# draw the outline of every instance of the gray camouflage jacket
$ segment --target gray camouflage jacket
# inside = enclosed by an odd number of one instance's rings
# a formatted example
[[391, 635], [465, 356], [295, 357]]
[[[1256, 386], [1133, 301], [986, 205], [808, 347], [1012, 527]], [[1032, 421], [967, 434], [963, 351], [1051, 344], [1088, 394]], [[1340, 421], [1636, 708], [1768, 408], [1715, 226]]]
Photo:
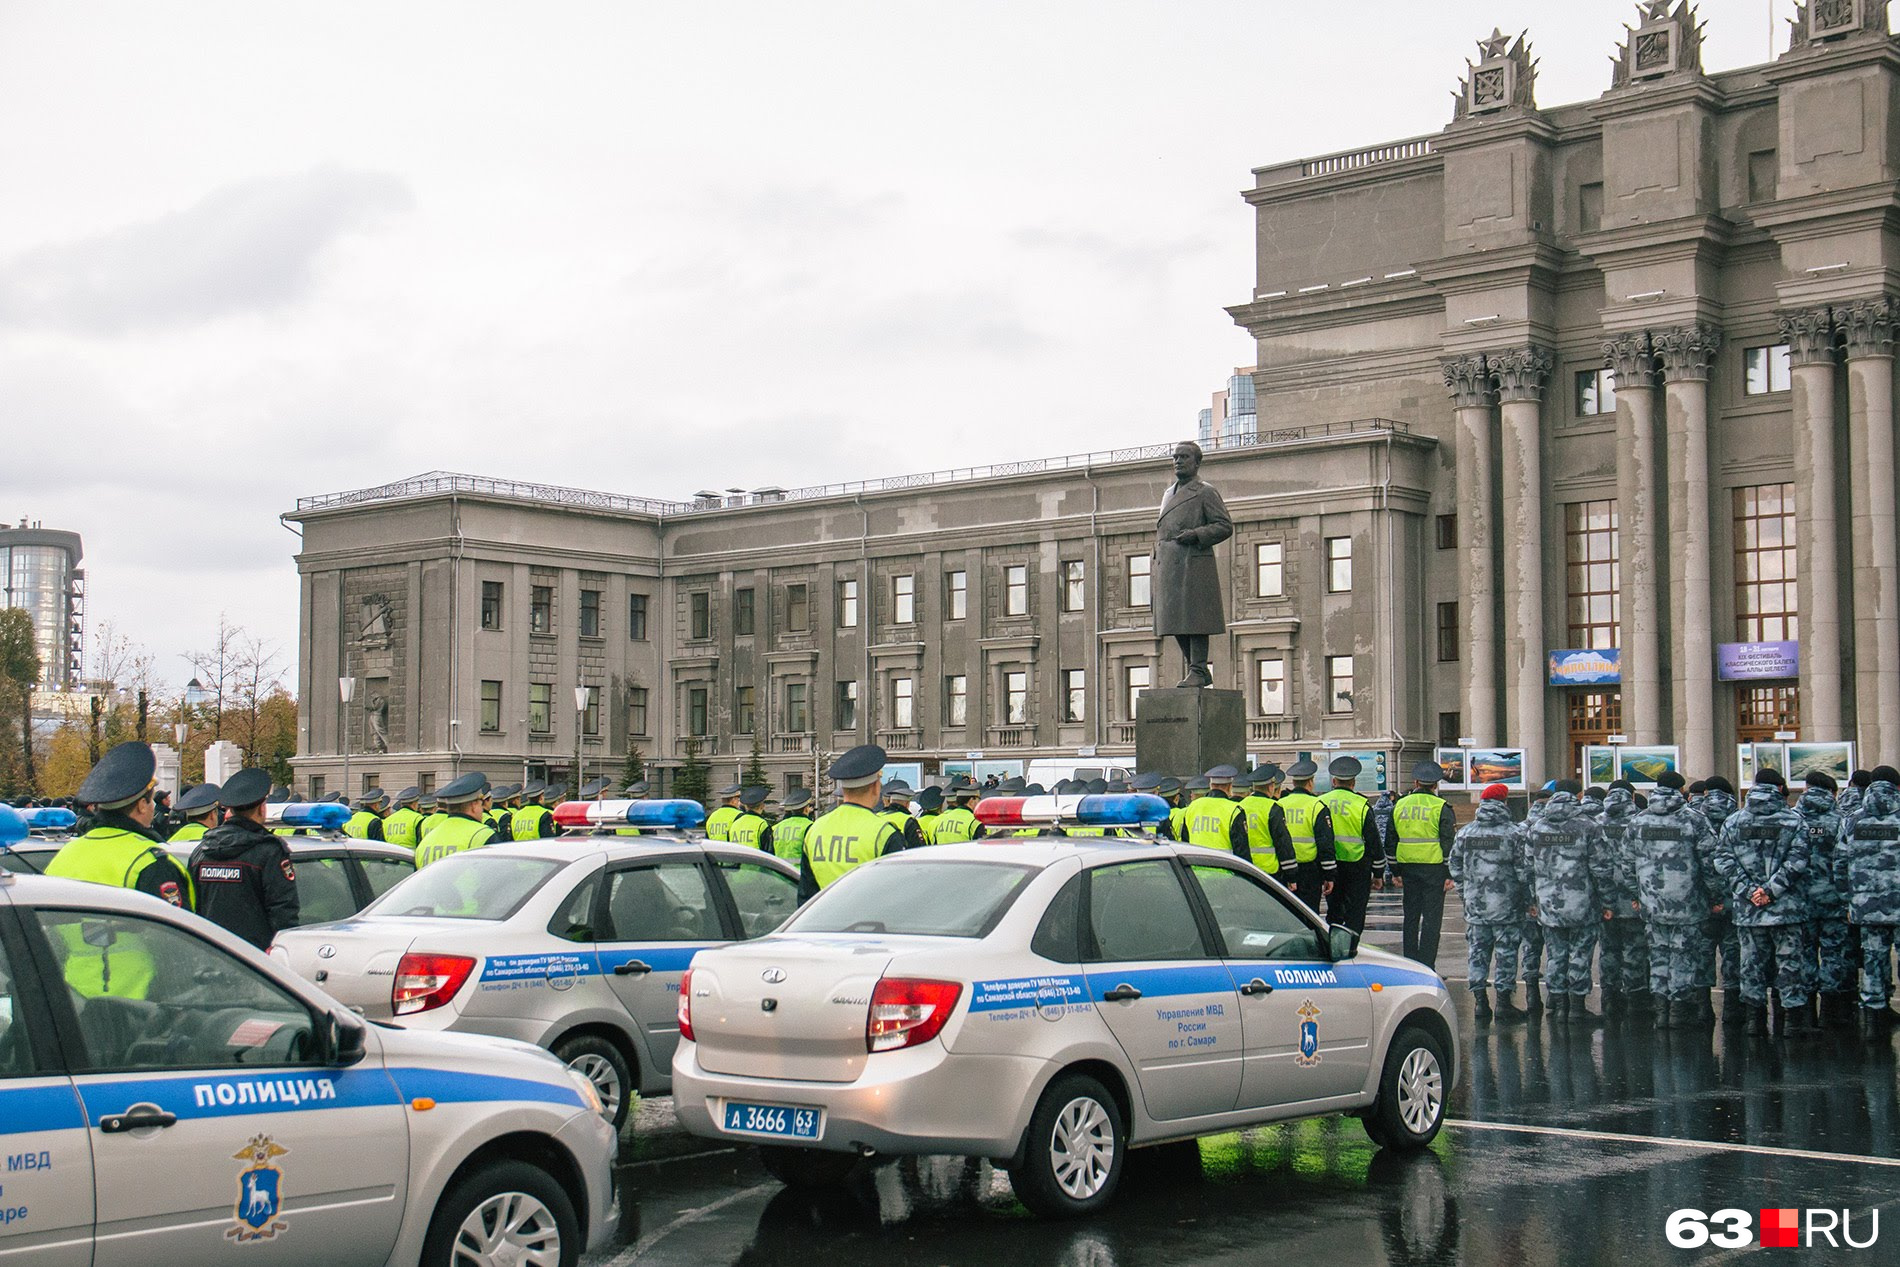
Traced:
[[1601, 903], [1597, 898], [1598, 887], [1609, 879], [1601, 829], [1582, 811], [1574, 794], [1559, 791], [1550, 798], [1543, 813], [1528, 832], [1528, 850], [1531, 866], [1532, 888], [1539, 923], [1546, 927], [1578, 927], [1601, 921]]
[[[1745, 809], [1729, 818], [1717, 837], [1713, 855], [1716, 868], [1723, 878], [1730, 913], [1737, 927], [1767, 927], [1804, 923], [1808, 918], [1806, 875], [1809, 852], [1803, 822], [1774, 788], [1758, 786], [1750, 790]], [[1758, 908], [1748, 898], [1757, 887], [1765, 890], [1773, 900]]]
[[1473, 821], [1458, 831], [1447, 861], [1450, 875], [1461, 892], [1467, 923], [1487, 925], [1522, 923], [1527, 917], [1530, 901], [1517, 828], [1504, 802], [1481, 800]]
[[1806, 871], [1809, 918], [1841, 919], [1845, 917], [1847, 908], [1846, 895], [1836, 882], [1835, 856], [1841, 833], [1841, 819], [1834, 796], [1819, 788], [1808, 788], [1794, 808], [1804, 825], [1804, 836], [1810, 853]]
[[1604, 837], [1605, 879], [1598, 896], [1605, 910], [1618, 919], [1641, 919], [1640, 895], [1635, 869], [1635, 843], [1632, 831], [1637, 810], [1633, 793], [1623, 788], [1612, 788], [1605, 798], [1600, 826]]
[[1835, 858], [1837, 884], [1846, 895], [1850, 920], [1858, 924], [1900, 924], [1900, 789], [1883, 781], [1872, 785], [1866, 792], [1857, 813], [1849, 820]]
[[1714, 875], [1711, 855], [1713, 840], [1705, 819], [1689, 807], [1679, 791], [1659, 787], [1650, 795], [1648, 807], [1634, 816], [1630, 831], [1636, 877], [1645, 920], [1664, 925], [1692, 925], [1708, 920], [1714, 901], [1707, 880]]

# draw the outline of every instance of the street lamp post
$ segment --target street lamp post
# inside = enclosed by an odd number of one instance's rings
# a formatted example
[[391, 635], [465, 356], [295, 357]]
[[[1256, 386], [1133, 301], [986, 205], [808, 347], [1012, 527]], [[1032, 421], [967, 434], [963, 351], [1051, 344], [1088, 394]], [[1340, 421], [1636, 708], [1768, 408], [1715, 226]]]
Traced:
[[339, 697], [342, 705], [341, 716], [341, 742], [343, 761], [343, 790], [347, 798], [351, 794], [350, 773], [349, 717], [348, 706], [353, 699], [355, 684], [354, 676], [343, 676], [338, 678]]
[[584, 772], [582, 766], [582, 730], [585, 712], [589, 696], [589, 689], [584, 685], [575, 687], [574, 696], [576, 707], [575, 791], [577, 800], [580, 794], [579, 790], [584, 782]]

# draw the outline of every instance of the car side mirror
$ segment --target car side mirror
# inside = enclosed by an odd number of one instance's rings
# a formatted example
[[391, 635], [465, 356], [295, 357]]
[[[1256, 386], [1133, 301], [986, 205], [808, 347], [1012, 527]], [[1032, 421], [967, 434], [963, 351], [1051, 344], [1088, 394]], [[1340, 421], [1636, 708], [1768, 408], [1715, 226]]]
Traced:
[[354, 1019], [331, 1013], [327, 1020], [327, 1042], [331, 1066], [346, 1067], [362, 1061], [367, 1053], [367, 1027]]
[[1334, 962], [1341, 962], [1353, 958], [1356, 954], [1360, 941], [1360, 934], [1348, 927], [1340, 926], [1329, 926], [1328, 945], [1330, 958]]

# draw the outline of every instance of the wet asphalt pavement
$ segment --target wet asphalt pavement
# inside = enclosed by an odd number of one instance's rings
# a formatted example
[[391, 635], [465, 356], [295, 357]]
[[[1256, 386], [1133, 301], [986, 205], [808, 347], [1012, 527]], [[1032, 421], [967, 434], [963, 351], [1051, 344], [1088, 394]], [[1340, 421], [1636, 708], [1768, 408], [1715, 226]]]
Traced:
[[[783, 1189], [763, 1173], [752, 1151], [680, 1135], [665, 1100], [646, 1103], [623, 1148], [621, 1227], [613, 1246], [588, 1257], [587, 1264], [797, 1264], [802, 1267], [905, 1263], [1114, 1267], [1154, 1263], [1526, 1264], [1701, 1263], [1745, 1258], [1900, 1262], [1900, 1070], [1893, 1037], [1869, 1044], [1845, 1030], [1805, 1040], [1743, 1038], [1738, 1027], [1659, 1032], [1643, 1024], [1562, 1030], [1543, 1022], [1475, 1027], [1463, 989], [1465, 944], [1454, 898], [1438, 962], [1460, 1004], [1464, 1070], [1450, 1101], [1450, 1121], [1430, 1152], [1409, 1158], [1374, 1150], [1357, 1120], [1327, 1117], [1132, 1154], [1118, 1201], [1105, 1215], [1078, 1223], [1040, 1223], [1014, 1202], [1007, 1176], [978, 1161], [906, 1158], [860, 1169], [840, 1190], [817, 1197]], [[1848, 1209], [1856, 1241], [1867, 1239], [1871, 1206], [1892, 1226], [1871, 1250], [1677, 1249], [1664, 1236], [1672, 1210], [1706, 1210], [1778, 1207]], [[1376, 895], [1366, 940], [1397, 949], [1398, 897]]]

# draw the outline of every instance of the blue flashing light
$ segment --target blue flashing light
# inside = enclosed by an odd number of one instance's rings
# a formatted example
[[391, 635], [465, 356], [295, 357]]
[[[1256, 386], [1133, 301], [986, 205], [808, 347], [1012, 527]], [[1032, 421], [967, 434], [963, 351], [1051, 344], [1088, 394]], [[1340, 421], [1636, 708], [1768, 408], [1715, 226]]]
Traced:
[[622, 827], [667, 831], [698, 829], [705, 821], [706, 811], [698, 801], [684, 799], [666, 800], [613, 800], [564, 802], [554, 808], [553, 815], [558, 826], [564, 829], [604, 829]]
[[0, 847], [16, 844], [28, 838], [29, 832], [27, 823], [21, 812], [10, 805], [0, 804]]
[[1094, 827], [1132, 826], [1165, 821], [1170, 813], [1167, 803], [1161, 797], [1140, 793], [984, 798], [975, 809], [976, 818], [986, 826], [999, 827], [1069, 824]]
[[77, 815], [73, 810], [61, 807], [39, 807], [19, 811], [30, 831], [60, 831], [72, 828], [77, 823]]
[[353, 813], [348, 806], [332, 803], [302, 803], [292, 802], [267, 805], [266, 821], [270, 826], [312, 829], [323, 831], [341, 831]]
[[1162, 797], [1146, 793], [1112, 793], [1081, 796], [1076, 812], [1076, 821], [1085, 826], [1130, 826], [1163, 822], [1169, 818], [1170, 808]]

